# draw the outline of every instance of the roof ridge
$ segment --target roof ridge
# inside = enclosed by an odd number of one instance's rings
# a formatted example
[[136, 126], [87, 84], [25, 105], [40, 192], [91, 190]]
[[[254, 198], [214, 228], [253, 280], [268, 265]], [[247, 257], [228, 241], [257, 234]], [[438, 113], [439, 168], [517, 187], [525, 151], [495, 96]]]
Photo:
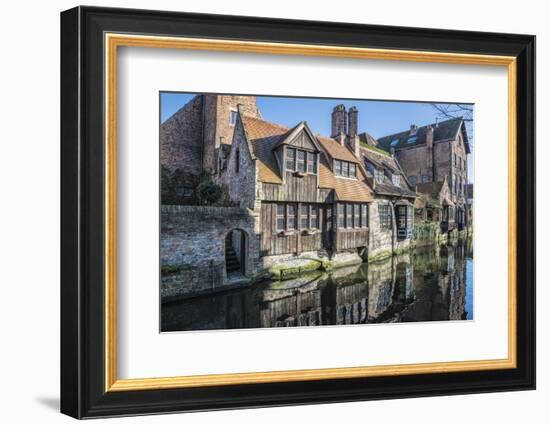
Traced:
[[297, 127], [300, 123], [299, 123], [295, 126], [291, 127], [291, 128], [286, 126], [271, 122], [263, 119], [264, 118], [259, 118], [252, 116], [244, 114], [243, 113], [243, 118], [247, 120], [252, 120], [259, 121], [265, 124], [280, 128], [280, 129], [289, 130]]
[[[421, 128], [425, 128], [431, 126], [435, 128], [438, 126], [451, 121], [458, 120], [464, 120], [464, 116], [459, 117], [448, 118], [448, 119], [442, 121], [438, 121], [431, 123], [419, 126], [418, 125], [417, 131], [421, 129]], [[379, 137], [376, 140], [384, 139], [411, 132], [409, 131], [411, 130], [403, 130], [394, 133]]]

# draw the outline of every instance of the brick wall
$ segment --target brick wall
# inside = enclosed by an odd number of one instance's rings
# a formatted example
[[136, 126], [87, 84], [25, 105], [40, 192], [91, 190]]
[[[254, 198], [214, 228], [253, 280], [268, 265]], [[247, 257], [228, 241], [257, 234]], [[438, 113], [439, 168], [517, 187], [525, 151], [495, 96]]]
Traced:
[[160, 126], [160, 163], [172, 171], [176, 169], [181, 169], [186, 173], [194, 175], [199, 175], [202, 171], [201, 163], [202, 161], [202, 96], [195, 97]]
[[239, 105], [243, 114], [256, 117], [260, 117], [260, 113], [257, 106], [255, 96], [233, 96], [211, 95], [205, 95], [205, 124], [204, 128], [205, 136], [205, 148], [203, 160], [204, 169], [211, 174], [216, 170], [216, 156], [220, 143], [231, 144], [233, 137], [234, 128], [230, 122], [231, 111], [238, 111]]

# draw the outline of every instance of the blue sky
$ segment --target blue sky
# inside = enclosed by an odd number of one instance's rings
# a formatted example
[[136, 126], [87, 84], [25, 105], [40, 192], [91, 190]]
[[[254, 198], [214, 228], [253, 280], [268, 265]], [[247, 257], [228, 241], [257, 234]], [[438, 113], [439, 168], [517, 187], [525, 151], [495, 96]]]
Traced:
[[[414, 123], [420, 126], [432, 123], [436, 121], [437, 112], [430, 103], [364, 100], [304, 98], [257, 96], [257, 102], [263, 117], [267, 121], [291, 127], [302, 121], [306, 121], [313, 132], [329, 136], [331, 131], [331, 114], [333, 107], [337, 104], [342, 103], [348, 108], [355, 105], [358, 109], [359, 132], [367, 131], [376, 138], [406, 130]], [[161, 122], [165, 121], [190, 100], [196, 94], [162, 92], [160, 100], [161, 104]], [[468, 168], [469, 180], [473, 179], [472, 155], [468, 155]]]

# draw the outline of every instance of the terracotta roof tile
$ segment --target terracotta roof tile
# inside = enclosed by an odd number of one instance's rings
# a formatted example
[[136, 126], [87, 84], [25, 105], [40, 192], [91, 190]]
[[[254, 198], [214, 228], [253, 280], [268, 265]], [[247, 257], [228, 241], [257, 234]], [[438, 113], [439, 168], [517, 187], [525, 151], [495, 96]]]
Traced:
[[348, 147], [340, 145], [340, 143], [334, 139], [323, 136], [317, 135], [316, 137], [323, 148], [332, 158], [342, 160], [358, 163], [358, 160]]
[[273, 149], [278, 142], [289, 132], [288, 128], [259, 119], [243, 115], [242, 118], [247, 137], [252, 146], [253, 153], [258, 160], [259, 168], [258, 172], [260, 181], [268, 183], [273, 183], [282, 184], [282, 179], [274, 156]]
[[324, 155], [321, 155], [321, 159], [319, 165], [319, 187], [334, 189], [338, 200], [364, 202], [369, 202], [373, 200], [373, 193], [368, 183], [367, 178], [363, 173], [359, 166], [358, 171], [358, 178], [355, 179], [336, 177], [333, 173]]

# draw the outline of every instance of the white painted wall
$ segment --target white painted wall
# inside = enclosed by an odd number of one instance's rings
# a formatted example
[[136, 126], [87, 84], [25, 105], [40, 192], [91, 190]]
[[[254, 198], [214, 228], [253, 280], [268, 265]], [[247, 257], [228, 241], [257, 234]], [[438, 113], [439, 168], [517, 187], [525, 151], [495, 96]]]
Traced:
[[[2, 62], [0, 69], [1, 122], [0, 131], [0, 177], [2, 192], [2, 207], [0, 211], [0, 247], [2, 260], [0, 270], [2, 340], [0, 354], [2, 423], [73, 423], [71, 419], [58, 414], [59, 344], [59, 11], [72, 7], [76, 2], [55, 0], [48, 2], [9, 2], [4, 5], [1, 16]], [[497, 423], [501, 424], [544, 423], [549, 416], [546, 404], [550, 396], [550, 338], [548, 329], [550, 314], [543, 303], [550, 297], [549, 280], [542, 269], [543, 260], [550, 257], [550, 248], [540, 242], [550, 237], [550, 229], [539, 227], [538, 329], [538, 391], [532, 392], [492, 394], [239, 411], [146, 417], [112, 420], [108, 423], [168, 423], [211, 424], [299, 423], [332, 424], [343, 421], [384, 423], [431, 424]], [[96, 5], [294, 18], [487, 31], [530, 33], [538, 35], [538, 118], [549, 117], [550, 34], [544, 2], [534, 0], [489, 2], [467, 0], [451, 5], [438, 0], [378, 2], [353, 1], [343, 2], [298, 2], [291, 0], [268, 2], [236, 0], [203, 0], [199, 2], [164, 1], [98, 1]], [[550, 183], [549, 167], [538, 166], [539, 216], [550, 207], [545, 191]], [[550, 145], [542, 140], [538, 146], [538, 158], [550, 157]]]

